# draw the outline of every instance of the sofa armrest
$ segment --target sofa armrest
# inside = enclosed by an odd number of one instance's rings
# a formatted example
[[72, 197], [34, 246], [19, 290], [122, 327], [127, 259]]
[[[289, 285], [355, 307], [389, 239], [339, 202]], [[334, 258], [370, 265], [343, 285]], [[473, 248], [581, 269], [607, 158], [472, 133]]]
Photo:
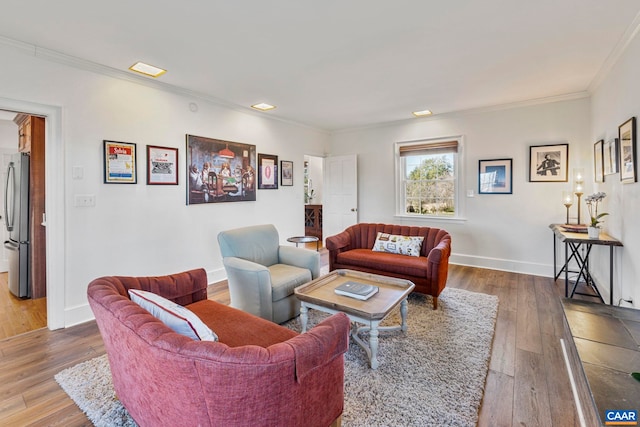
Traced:
[[232, 303], [231, 306], [263, 318], [268, 320], [272, 320], [272, 289], [270, 275], [268, 268], [260, 264], [237, 257], [223, 257], [223, 262], [227, 275], [228, 285]]
[[340, 233], [326, 238], [325, 247], [330, 251], [341, 251], [350, 249], [351, 240], [351, 236], [346, 230]]
[[439, 295], [446, 285], [448, 274], [448, 262], [451, 251], [451, 239], [447, 234], [447, 237], [442, 239], [429, 253], [427, 257], [428, 262], [427, 275], [432, 287], [432, 295]]
[[337, 357], [341, 357], [348, 349], [349, 342], [350, 320], [344, 313], [337, 313], [326, 319], [307, 332], [299, 335], [286, 341], [287, 345], [291, 346], [295, 355], [295, 369], [296, 379], [298, 383], [302, 383], [307, 375], [315, 371], [324, 369], [328, 365]]
[[320, 276], [320, 256], [318, 252], [291, 246], [280, 246], [278, 251], [279, 261], [280, 263], [294, 266], [310, 270], [312, 275], [312, 280]]

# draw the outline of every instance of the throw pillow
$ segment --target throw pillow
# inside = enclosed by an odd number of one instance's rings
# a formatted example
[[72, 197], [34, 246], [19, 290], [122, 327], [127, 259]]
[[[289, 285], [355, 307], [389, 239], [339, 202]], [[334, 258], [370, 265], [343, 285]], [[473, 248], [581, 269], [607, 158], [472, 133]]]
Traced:
[[424, 237], [420, 236], [408, 236], [394, 235], [386, 233], [378, 232], [376, 240], [372, 249], [373, 251], [384, 252], [419, 257]]
[[129, 289], [130, 299], [139, 305], [176, 332], [196, 340], [207, 341], [217, 341], [218, 337], [208, 326], [201, 321], [197, 315], [188, 309], [165, 298], [159, 295], [146, 291], [134, 289]]

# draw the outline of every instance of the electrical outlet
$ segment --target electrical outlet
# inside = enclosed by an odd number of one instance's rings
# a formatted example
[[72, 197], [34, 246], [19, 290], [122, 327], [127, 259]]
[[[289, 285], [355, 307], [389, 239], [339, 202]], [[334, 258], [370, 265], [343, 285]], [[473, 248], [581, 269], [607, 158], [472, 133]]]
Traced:
[[95, 195], [75, 195], [75, 199], [74, 203], [76, 207], [95, 207], [96, 204]]

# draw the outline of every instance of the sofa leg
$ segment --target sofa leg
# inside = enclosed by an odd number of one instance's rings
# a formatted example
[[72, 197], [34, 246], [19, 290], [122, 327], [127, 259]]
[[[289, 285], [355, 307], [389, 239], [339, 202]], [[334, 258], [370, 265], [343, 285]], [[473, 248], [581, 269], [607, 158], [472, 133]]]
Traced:
[[340, 414], [332, 423], [329, 427], [341, 427], [341, 422], [342, 414]]
[[433, 310], [437, 310], [438, 302], [438, 298], [436, 297], [431, 298], [433, 299]]

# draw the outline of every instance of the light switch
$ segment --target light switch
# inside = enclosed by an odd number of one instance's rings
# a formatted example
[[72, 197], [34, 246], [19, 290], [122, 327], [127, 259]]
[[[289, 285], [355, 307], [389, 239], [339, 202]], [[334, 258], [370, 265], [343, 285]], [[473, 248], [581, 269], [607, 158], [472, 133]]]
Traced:
[[470, 189], [472, 190], [467, 190], [467, 197], [469, 198], [473, 198], [475, 195], [474, 190]]
[[73, 166], [72, 169], [72, 179], [79, 180], [83, 179], [84, 168], [81, 166]]
[[75, 195], [74, 205], [77, 207], [95, 207], [96, 202], [95, 199], [95, 195]]

